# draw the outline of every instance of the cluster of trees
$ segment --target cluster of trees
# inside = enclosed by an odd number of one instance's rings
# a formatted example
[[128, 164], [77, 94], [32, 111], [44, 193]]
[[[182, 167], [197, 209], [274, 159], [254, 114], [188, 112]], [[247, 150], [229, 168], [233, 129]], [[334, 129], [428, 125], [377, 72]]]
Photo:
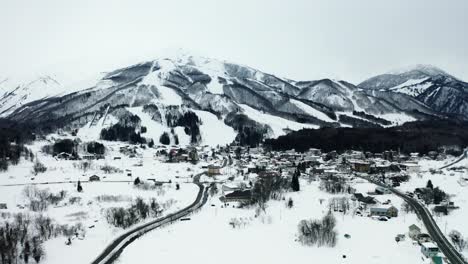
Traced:
[[298, 239], [302, 244], [310, 246], [316, 246], [320, 247], [323, 246], [334, 247], [337, 242], [337, 233], [334, 229], [336, 225], [336, 220], [332, 213], [330, 212], [320, 220], [303, 220], [299, 222], [298, 227]]
[[77, 157], [77, 149], [78, 143], [73, 140], [69, 139], [61, 139], [63, 140], [59, 140], [54, 143], [52, 148], [53, 150], [53, 154], [54, 156], [61, 153], [66, 153], [72, 155], [73, 157]]
[[46, 166], [43, 164], [42, 164], [37, 158], [35, 163], [34, 163], [32, 171], [34, 175], [39, 175], [37, 174], [43, 173], [47, 170]]
[[21, 156], [23, 156], [27, 159], [33, 160], [34, 156], [24, 145], [34, 140], [35, 138], [32, 128], [17, 123], [9, 120], [4, 119], [0, 119], [0, 171], [7, 171], [10, 164], [15, 165], [19, 163]]
[[334, 197], [329, 200], [329, 211], [341, 212], [344, 214], [346, 214], [350, 209], [350, 205], [349, 198], [347, 197]]
[[335, 176], [329, 176], [328, 178], [321, 181], [320, 184], [320, 189], [332, 194], [345, 193], [352, 193], [352, 189], [350, 185], [342, 178]]
[[456, 247], [459, 252], [463, 252], [468, 246], [468, 242], [466, 238], [464, 238], [460, 232], [456, 230], [452, 230], [449, 234], [449, 237], [452, 242], [452, 244]]
[[407, 123], [401, 126], [386, 128], [335, 128], [305, 129], [287, 134], [276, 139], [267, 139], [264, 144], [275, 150], [283, 150], [294, 149], [301, 152], [306, 151], [311, 148], [318, 148], [327, 152], [335, 150], [341, 152], [351, 149], [355, 149], [377, 153], [387, 150], [399, 150], [404, 153], [418, 152], [424, 154], [437, 149], [447, 146], [458, 146], [461, 150], [468, 145], [468, 123], [464, 122], [456, 122], [447, 120], [433, 121], [422, 121]]
[[57, 205], [60, 201], [64, 200], [66, 196], [66, 192], [63, 190], [56, 194], [52, 193], [46, 189], [40, 189], [35, 186], [26, 186], [23, 190], [23, 196], [28, 200], [28, 206], [31, 211], [38, 212], [42, 212], [46, 210], [51, 205]]
[[122, 170], [120, 168], [116, 167], [106, 164], [102, 166], [99, 168], [107, 174], [114, 173], [122, 173]]
[[87, 152], [90, 153], [99, 155], [103, 155], [105, 152], [105, 146], [102, 144], [98, 142], [93, 142], [95, 141], [87, 143], [86, 149], [87, 147]]
[[252, 189], [252, 203], [258, 204], [261, 209], [265, 210], [267, 202], [271, 199], [279, 200], [283, 197], [283, 193], [287, 190], [290, 190], [291, 184], [286, 178], [282, 178], [280, 175], [276, 175], [272, 174], [271, 176], [263, 177], [256, 181]]
[[114, 208], [109, 208], [106, 213], [106, 219], [108, 223], [121, 228], [127, 228], [149, 217], [157, 217], [161, 212], [161, 207], [159, 203], [153, 198], [148, 204], [142, 198], [137, 198], [131, 205], [129, 208], [118, 207]]
[[84, 234], [84, 229], [81, 223], [74, 225], [58, 225], [50, 218], [46, 216], [40, 215], [33, 217], [19, 213], [12, 216], [10, 221], [5, 221], [0, 224], [0, 264], [25, 263], [38, 263], [44, 258], [45, 252], [43, 248], [43, 242], [56, 237], [63, 236], [70, 238], [79, 233]]
[[224, 122], [228, 125], [234, 128], [238, 133], [236, 137], [236, 140], [240, 145], [254, 147], [258, 146], [264, 139], [266, 134], [268, 133], [268, 127], [250, 119], [247, 115], [233, 112], [227, 115]]
[[167, 132], [163, 132], [161, 136], [160, 137], [159, 142], [164, 145], [169, 145], [170, 143], [170, 137], [168, 133]]
[[366, 112], [357, 111], [353, 111], [353, 115], [362, 117], [364, 118], [380, 124], [383, 125], [389, 125], [393, 124], [389, 121], [378, 117], [376, 117], [372, 115], [364, 113]]
[[197, 143], [200, 139], [201, 138], [199, 125], [200, 126], [201, 122], [200, 118], [195, 113], [191, 111], [188, 111], [184, 113], [184, 114], [180, 116], [176, 115], [172, 115], [169, 111], [166, 115], [167, 125], [171, 127], [174, 127], [179, 126], [184, 127], [184, 132], [188, 135], [189, 135], [191, 139], [191, 143]]
[[148, 104], [143, 106], [143, 112], [149, 114], [151, 117], [151, 119], [157, 122], [160, 122], [161, 120], [161, 114], [158, 108], [155, 104]]
[[108, 128], [103, 128], [101, 131], [100, 138], [104, 140], [113, 141], [122, 141], [129, 142], [133, 144], [142, 144], [146, 143], [146, 141], [143, 137], [142, 138], [140, 133], [135, 133], [136, 129], [134, 126], [126, 125], [122, 125], [118, 123]]
[[434, 187], [431, 181], [432, 180], [429, 180], [426, 185], [426, 189], [422, 192], [421, 197], [422, 200], [427, 204], [439, 204], [443, 201], [448, 197], [446, 193], [438, 187]]

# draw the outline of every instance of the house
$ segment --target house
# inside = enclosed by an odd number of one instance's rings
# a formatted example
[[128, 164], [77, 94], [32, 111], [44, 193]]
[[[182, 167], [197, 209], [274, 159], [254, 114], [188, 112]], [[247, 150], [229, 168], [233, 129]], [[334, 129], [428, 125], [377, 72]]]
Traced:
[[409, 163], [404, 163], [400, 164], [400, 167], [404, 170], [409, 173], [418, 173], [420, 170], [420, 166], [418, 164], [414, 163], [411, 163], [407, 162]]
[[366, 161], [358, 160], [350, 160], [349, 162], [351, 165], [352, 170], [357, 172], [368, 173], [370, 170], [370, 163]]
[[73, 158], [72, 155], [72, 154], [64, 152], [60, 152], [62, 153], [57, 154], [57, 156], [56, 156], [58, 159], [69, 160]]
[[221, 174], [220, 171], [221, 167], [216, 165], [209, 165], [208, 168], [208, 172], [207, 172], [209, 176], [217, 175]]
[[417, 240], [419, 244], [430, 242], [432, 241], [432, 239], [429, 234], [423, 233], [421, 233], [417, 236]]
[[100, 181], [100, 177], [96, 175], [93, 175], [89, 177], [89, 181], [92, 182]]
[[376, 202], [374, 198], [370, 196], [365, 196], [361, 193], [354, 193], [352, 199], [367, 204], [376, 204]]
[[390, 189], [384, 187], [378, 186], [377, 186], [375, 190], [376, 193], [379, 194], [390, 194], [392, 193]]
[[242, 190], [236, 190], [221, 197], [220, 200], [225, 203], [228, 202], [246, 202], [250, 201], [252, 197], [251, 192], [250, 190], [246, 190], [240, 191]]
[[426, 258], [431, 258], [437, 256], [438, 252], [439, 254], [439, 250], [438, 247], [433, 243], [431, 242], [421, 243], [421, 251]]
[[419, 234], [421, 234], [421, 229], [417, 226], [414, 224], [413, 224], [409, 226], [409, 237], [413, 239], [414, 240], [416, 240]]
[[0, 203], [0, 209], [7, 209], [7, 204], [5, 203]]
[[396, 207], [392, 206], [388, 207], [376, 207], [370, 208], [370, 215], [373, 216], [382, 216], [393, 217], [397, 217], [398, 215], [398, 210]]

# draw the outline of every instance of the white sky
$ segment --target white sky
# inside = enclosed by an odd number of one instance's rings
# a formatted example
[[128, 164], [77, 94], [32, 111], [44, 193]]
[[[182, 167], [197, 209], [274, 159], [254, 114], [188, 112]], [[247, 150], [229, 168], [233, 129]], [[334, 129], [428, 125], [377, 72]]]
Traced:
[[283, 0], [206, 0], [125, 1], [81, 0], [77, 1], [55, 0], [0, 0], [0, 76], [41, 74], [57, 71], [80, 74], [88, 72], [111, 70], [118, 65], [124, 65], [161, 56], [166, 48], [182, 48], [207, 57], [213, 57], [251, 66], [280, 76], [298, 80], [329, 78], [343, 79], [356, 83], [374, 75], [404, 66], [421, 63], [435, 65], [460, 78], [468, 81], [468, 0], [394, 0], [390, 1], [378, 0]]

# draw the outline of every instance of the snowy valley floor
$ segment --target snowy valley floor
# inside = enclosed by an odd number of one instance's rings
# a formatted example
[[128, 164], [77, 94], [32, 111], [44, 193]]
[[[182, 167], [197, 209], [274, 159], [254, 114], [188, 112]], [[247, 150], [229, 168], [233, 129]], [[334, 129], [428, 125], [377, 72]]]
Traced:
[[[346, 215], [338, 212], [334, 214], [337, 220], [338, 242], [336, 248], [302, 246], [296, 239], [297, 225], [301, 219], [321, 219], [328, 209], [328, 199], [334, 196], [338, 197], [342, 195], [331, 195], [320, 191], [318, 182], [301, 181], [302, 190], [297, 193], [287, 193], [285, 198], [292, 197], [295, 206], [291, 209], [286, 208], [285, 201], [269, 201], [265, 214], [255, 218], [255, 209], [240, 209], [230, 206], [223, 208], [217, 196], [213, 197], [200, 212], [191, 216], [191, 220], [180, 222], [151, 232], [133, 243], [125, 250], [116, 262], [120, 264], [145, 263], [154, 263], [162, 260], [166, 263], [188, 263], [193, 262], [210, 264], [215, 263], [294, 263], [377, 263], [381, 264], [392, 263], [424, 263], [419, 245], [414, 245], [409, 238], [399, 244], [395, 240], [395, 235], [407, 233], [410, 224], [421, 224], [415, 215], [402, 213], [399, 217], [383, 222], [366, 217], [354, 216], [350, 213]], [[354, 184], [359, 191], [372, 191], [376, 186], [364, 182]], [[235, 229], [228, 223], [234, 218], [241, 219], [247, 224]], [[396, 207], [400, 208], [401, 200], [394, 195], [381, 196], [381, 199], [391, 199]], [[344, 238], [345, 234], [351, 235], [350, 239]]]

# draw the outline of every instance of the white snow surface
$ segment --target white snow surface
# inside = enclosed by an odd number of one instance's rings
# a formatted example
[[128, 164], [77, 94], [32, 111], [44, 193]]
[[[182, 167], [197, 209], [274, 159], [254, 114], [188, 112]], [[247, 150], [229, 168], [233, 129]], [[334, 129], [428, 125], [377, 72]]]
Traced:
[[228, 126], [221, 120], [217, 118], [217, 116], [207, 111], [193, 110], [201, 120], [200, 131], [202, 139], [202, 143], [209, 146], [224, 145], [229, 144], [233, 142], [237, 134], [233, 128]]
[[308, 114], [317, 118], [324, 121], [329, 122], [335, 122], [335, 120], [334, 120], [329, 117], [324, 113], [304, 103], [294, 99], [290, 99], [290, 101]]
[[246, 115], [253, 120], [259, 123], [269, 125], [273, 131], [273, 135], [269, 135], [272, 137], [278, 137], [287, 133], [283, 129], [299, 130], [305, 128], [311, 128], [316, 129], [320, 126], [309, 124], [304, 124], [296, 122], [279, 117], [271, 115], [255, 109], [247, 105], [241, 104], [239, 106], [242, 108]]
[[[154, 263], [155, 259], [168, 260], [172, 263], [202, 262], [208, 264], [217, 263], [236, 264], [240, 262], [281, 264], [286, 263], [343, 263], [350, 264], [359, 263], [382, 264], [404, 263], [411, 264], [424, 263], [419, 246], [411, 243], [410, 238], [397, 244], [393, 237], [407, 232], [408, 226], [414, 223], [420, 225], [415, 215], [410, 214], [391, 219], [386, 222], [377, 221], [367, 217], [354, 216], [335, 213], [337, 221], [338, 242], [335, 248], [302, 246], [296, 239], [298, 222], [304, 219], [320, 219], [328, 210], [327, 200], [334, 196], [320, 191], [318, 182], [307, 183], [301, 180], [302, 191], [295, 193], [287, 193], [285, 198], [291, 197], [295, 203], [292, 209], [287, 209], [284, 201], [270, 201], [265, 212], [255, 217], [255, 209], [245, 209], [233, 208], [231, 204], [223, 208], [217, 196], [208, 201], [208, 206], [203, 207], [199, 213], [192, 215], [190, 221], [185, 221], [153, 231], [131, 244], [122, 254], [117, 261], [118, 264], [130, 264], [135, 263], [146, 264]], [[376, 188], [371, 184], [363, 183], [356, 187], [361, 191], [371, 191]], [[234, 228], [228, 223], [237, 218], [245, 223], [238, 228]], [[394, 196], [389, 195], [381, 198], [390, 198], [399, 209], [401, 202]], [[351, 235], [350, 239], [343, 238], [345, 233]]]

